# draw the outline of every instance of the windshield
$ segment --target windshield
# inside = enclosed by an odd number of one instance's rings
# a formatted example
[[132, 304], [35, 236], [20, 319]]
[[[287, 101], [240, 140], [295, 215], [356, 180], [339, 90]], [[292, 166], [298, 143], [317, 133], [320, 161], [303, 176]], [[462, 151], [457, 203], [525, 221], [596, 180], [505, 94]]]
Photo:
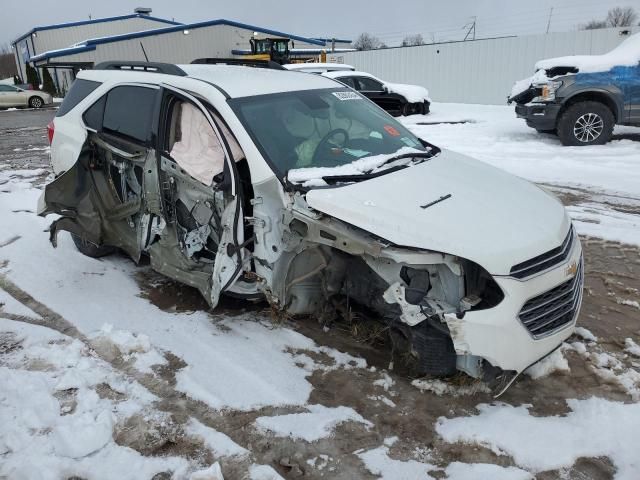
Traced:
[[335, 175], [354, 175], [370, 173], [397, 155], [409, 157], [404, 162], [410, 161], [411, 153], [424, 156], [429, 151], [414, 135], [373, 103], [352, 90], [342, 89], [328, 89], [289, 92], [230, 100], [232, 107], [278, 176], [307, 187], [325, 185], [320, 181], [323, 177]]

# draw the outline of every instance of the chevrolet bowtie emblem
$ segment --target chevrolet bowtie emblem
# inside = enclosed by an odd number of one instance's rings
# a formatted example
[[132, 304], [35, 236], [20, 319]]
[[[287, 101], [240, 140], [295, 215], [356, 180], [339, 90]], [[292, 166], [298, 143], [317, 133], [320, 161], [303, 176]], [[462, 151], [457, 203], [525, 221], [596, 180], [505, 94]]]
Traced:
[[577, 273], [578, 269], [578, 265], [575, 261], [568, 265], [565, 271], [567, 277], [574, 277]]

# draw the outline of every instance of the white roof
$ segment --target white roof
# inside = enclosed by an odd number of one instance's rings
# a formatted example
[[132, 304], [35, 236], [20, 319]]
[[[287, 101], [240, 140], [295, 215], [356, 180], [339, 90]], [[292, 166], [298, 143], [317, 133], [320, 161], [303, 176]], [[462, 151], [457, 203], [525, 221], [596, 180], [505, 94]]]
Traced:
[[[191, 78], [203, 80], [213, 84], [225, 91], [232, 98], [236, 98], [275, 93], [305, 90], [333, 88], [340, 86], [336, 82], [318, 75], [302, 75], [298, 72], [291, 72], [284, 70], [278, 70], [240, 66], [220, 65], [188, 64], [190, 65], [177, 65]], [[120, 81], [129, 80], [134, 82], [143, 81], [158, 83], [166, 82], [177, 77], [162, 74], [138, 71], [94, 70], [87, 70], [80, 72], [79, 77], [97, 81], [114, 80]]]

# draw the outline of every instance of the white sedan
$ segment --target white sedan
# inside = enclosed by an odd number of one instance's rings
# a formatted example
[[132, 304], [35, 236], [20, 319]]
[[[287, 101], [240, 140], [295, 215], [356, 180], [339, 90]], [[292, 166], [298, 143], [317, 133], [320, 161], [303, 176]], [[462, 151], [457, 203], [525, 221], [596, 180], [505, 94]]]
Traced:
[[24, 90], [12, 85], [0, 84], [0, 108], [17, 107], [23, 107], [40, 108], [48, 104], [54, 103], [51, 95], [45, 92], [32, 90]]

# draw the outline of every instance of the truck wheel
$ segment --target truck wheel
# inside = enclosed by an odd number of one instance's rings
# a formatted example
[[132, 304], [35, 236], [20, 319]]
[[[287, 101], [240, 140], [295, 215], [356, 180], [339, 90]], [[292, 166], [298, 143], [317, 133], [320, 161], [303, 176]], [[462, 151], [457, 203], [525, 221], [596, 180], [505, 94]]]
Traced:
[[107, 246], [101, 245], [103, 246], [96, 245], [83, 239], [75, 234], [71, 233], [72, 238], [76, 247], [80, 252], [86, 256], [93, 258], [99, 258], [110, 254], [116, 251], [114, 247]]
[[610, 109], [605, 105], [599, 102], [591, 101], [584, 101], [572, 105], [563, 112], [558, 121], [558, 135], [563, 145], [568, 146], [576, 146], [599, 145], [605, 144], [611, 139], [615, 122], [614, 116]]

